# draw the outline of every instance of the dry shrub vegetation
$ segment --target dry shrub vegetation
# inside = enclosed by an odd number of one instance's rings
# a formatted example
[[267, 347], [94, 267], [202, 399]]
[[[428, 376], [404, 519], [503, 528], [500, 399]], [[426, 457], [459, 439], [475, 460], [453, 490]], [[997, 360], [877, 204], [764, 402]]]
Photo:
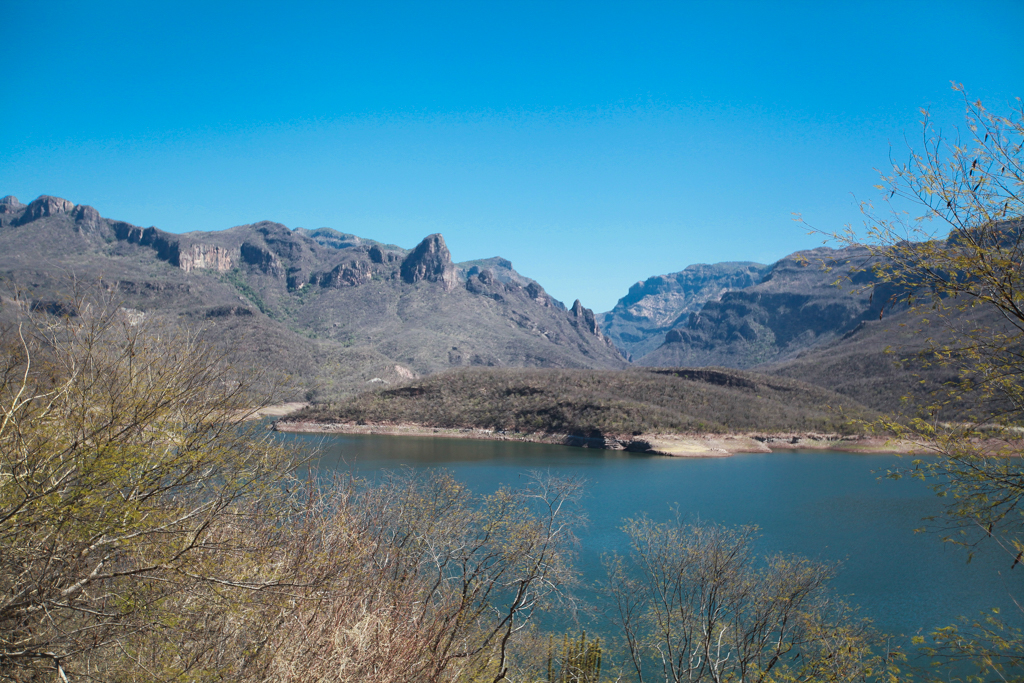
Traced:
[[613, 612], [624, 636], [630, 663], [639, 681], [824, 681], [907, 680], [897, 665], [903, 658], [899, 652], [878, 650], [879, 640], [866, 620], [857, 619], [848, 607], [825, 589], [836, 568], [782, 553], [759, 562], [754, 554], [755, 526], [728, 528], [711, 524], [689, 523], [677, 516], [676, 520], [658, 524], [645, 517], [627, 520], [623, 528], [631, 542], [627, 558], [614, 554], [606, 559], [609, 578], [607, 591], [614, 606]]
[[368, 392], [336, 404], [314, 406], [292, 416], [287, 420], [366, 423], [412, 423], [435, 427], [466, 428], [587, 435], [631, 435], [680, 432], [791, 431], [845, 432], [852, 429], [852, 419], [872, 417], [873, 413], [849, 398], [794, 380], [729, 369], [633, 369], [625, 371], [492, 368], [454, 370], [425, 378], [401, 387]]
[[104, 680], [441, 681], [486, 671], [490, 680], [508, 669], [514, 639], [536, 608], [559, 596], [573, 577], [570, 562], [578, 484], [549, 478], [479, 498], [442, 472], [422, 479], [399, 475], [373, 486], [351, 479], [297, 481], [292, 474], [300, 456], [258, 430], [234, 421], [260, 403], [209, 350], [185, 332], [142, 329], [108, 300], [80, 296], [62, 318], [30, 316], [8, 301], [0, 378], [0, 680]]
[[[5, 299], [0, 353], [0, 681], [489, 681], [589, 681], [630, 679], [625, 657], [603, 655], [600, 640], [542, 634], [533, 624], [535, 613], [574, 607], [574, 532], [582, 522], [577, 504], [580, 483], [539, 475], [522, 487], [478, 496], [444, 473], [392, 473], [372, 484], [346, 476], [295, 478], [304, 454], [288, 449], [266, 429], [237, 421], [262, 403], [196, 336], [179, 330], [148, 328], [107, 298], [92, 293], [72, 298], [60, 317], [30, 312], [14, 298]], [[793, 558], [794, 580], [809, 597], [762, 611], [764, 643], [744, 646], [774, 656], [814, 658], [846, 628], [859, 639], [837, 677], [793, 675], [791, 666], [762, 666], [754, 680], [864, 680], [879, 661], [867, 633], [848, 615], [806, 609], [824, 595], [827, 571]], [[693, 591], [709, 579], [722, 595], [746, 591], [752, 601], [785, 599], [788, 583], [770, 595], [748, 591], [754, 575], [724, 563], [724, 573], [709, 577], [678, 569]], [[733, 533], [707, 525], [688, 528], [695, 553], [717, 563], [701, 536]], [[725, 605], [727, 619], [710, 627], [716, 641], [731, 643], [738, 612]], [[659, 633], [642, 620], [629, 622], [630, 637], [656, 649]], [[825, 619], [818, 636], [804, 625], [792, 632], [777, 616], [803, 624]], [[740, 680], [711, 669], [690, 680]], [[741, 553], [746, 567], [757, 565], [749, 545]]]

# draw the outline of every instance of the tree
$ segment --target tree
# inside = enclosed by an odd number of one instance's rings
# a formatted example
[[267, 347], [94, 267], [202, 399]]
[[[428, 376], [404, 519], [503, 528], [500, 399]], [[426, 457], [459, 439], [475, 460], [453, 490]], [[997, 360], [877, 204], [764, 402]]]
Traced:
[[[894, 162], [879, 184], [886, 212], [864, 203], [868, 246], [874, 257], [873, 272], [879, 281], [896, 285], [923, 323], [935, 330], [921, 360], [954, 368], [958, 377], [931, 400], [918, 405], [911, 419], [896, 415], [882, 422], [882, 428], [931, 450], [938, 457], [914, 461], [909, 471], [893, 472], [894, 478], [908, 474], [927, 480], [948, 502], [940, 526], [944, 539], [971, 548], [982, 542], [995, 544], [1007, 553], [1007, 569], [1016, 570], [1014, 603], [1023, 611], [1018, 564], [1024, 559], [1024, 469], [1021, 458], [1021, 429], [1024, 424], [1024, 107], [1019, 97], [1007, 115], [995, 114], [967, 96], [961, 85], [953, 85], [964, 97], [967, 134], [945, 138], [923, 110], [922, 141], [905, 162]], [[1024, 634], [991, 614], [980, 620], [935, 632], [933, 652], [948, 659], [969, 659], [977, 665], [980, 677], [995, 676], [1000, 680], [1024, 680]], [[849, 228], [839, 239], [847, 244], [861, 241]]]
[[267, 438], [255, 438], [251, 429], [239, 428], [235, 420], [258, 407], [246, 384], [234, 381], [216, 355], [193, 335], [179, 330], [156, 336], [110, 299], [97, 295], [73, 297], [60, 317], [28, 313], [26, 302], [8, 300], [0, 354], [0, 548], [0, 673], [11, 676], [45, 667], [66, 678], [96, 650], [125, 649], [126, 636], [150, 633], [165, 616], [164, 607], [182, 587], [192, 582], [225, 580], [215, 563], [238, 550], [227, 528], [236, 523], [242, 503], [257, 498], [273, 499], [293, 464], [292, 454]]
[[830, 567], [799, 558], [777, 555], [759, 563], [753, 553], [755, 527], [730, 528], [707, 523], [685, 524], [680, 518], [661, 524], [642, 518], [628, 520], [624, 528], [630, 539], [630, 554], [625, 558], [615, 555], [607, 559], [609, 579], [607, 589], [628, 647], [629, 655], [639, 681], [689, 682], [768, 681], [846, 682], [866, 680], [884, 668], [884, 661], [870, 649], [874, 645], [868, 623], [853, 618], [846, 607], [829, 596], [825, 586], [833, 574]]
[[539, 607], [551, 607], [574, 576], [570, 556], [576, 519], [572, 509], [579, 492], [579, 482], [536, 476], [524, 489], [502, 489], [488, 496], [475, 496], [445, 472], [417, 475], [401, 471], [372, 486], [353, 481], [330, 487], [294, 544], [318, 560], [310, 569], [333, 576], [329, 581], [309, 581], [315, 587], [287, 618], [288, 628], [279, 632], [273, 680], [301, 683], [336, 679], [344, 681], [505, 681], [511, 672], [510, 650]]

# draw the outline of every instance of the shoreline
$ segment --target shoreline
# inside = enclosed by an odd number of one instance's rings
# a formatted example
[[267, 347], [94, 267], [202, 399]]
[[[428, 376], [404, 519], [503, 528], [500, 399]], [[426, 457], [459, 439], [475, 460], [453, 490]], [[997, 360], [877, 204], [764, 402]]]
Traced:
[[273, 430], [288, 433], [385, 435], [529, 442], [679, 457], [722, 457], [742, 453], [766, 453], [789, 450], [826, 450], [855, 453], [926, 454], [919, 445], [876, 437], [805, 432], [775, 433], [758, 432], [713, 434], [647, 434], [635, 436], [610, 435], [594, 437], [549, 432], [525, 433], [475, 428], [451, 428], [431, 427], [414, 423], [382, 424], [329, 423], [310, 421], [278, 421], [273, 422]]
[[245, 413], [241, 419], [244, 421], [251, 421], [258, 420], [270, 417], [279, 418], [295, 413], [304, 408], [310, 405], [305, 402], [286, 402], [288, 403], [275, 404], [262, 407]]

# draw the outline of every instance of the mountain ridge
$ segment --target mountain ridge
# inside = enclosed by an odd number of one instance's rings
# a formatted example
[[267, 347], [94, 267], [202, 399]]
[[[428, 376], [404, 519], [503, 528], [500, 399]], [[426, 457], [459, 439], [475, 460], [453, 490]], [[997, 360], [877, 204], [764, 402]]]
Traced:
[[26, 205], [11, 196], [0, 199], [0, 275], [19, 286], [34, 310], [70, 311], [62, 299], [62, 272], [115, 289], [135, 317], [196, 327], [236, 362], [291, 376], [307, 400], [333, 400], [384, 384], [399, 384], [442, 371], [466, 367], [622, 369], [630, 365], [653, 367], [723, 367], [784, 376], [840, 392], [873, 409], [894, 410], [903, 395], [932, 391], [954, 377], [915, 358], [925, 347], [924, 322], [900, 303], [900, 292], [873, 277], [869, 251], [865, 247], [820, 248], [793, 253], [770, 265], [747, 262], [698, 264], [636, 283], [611, 311], [596, 315], [577, 300], [569, 307], [549, 295], [539, 283], [518, 273], [507, 259], [496, 257], [454, 263], [442, 236], [434, 233], [409, 249], [325, 228], [310, 230], [264, 221], [211, 232], [170, 233], [102, 217], [95, 208], [45, 194]]
[[0, 271], [36, 301], [55, 301], [62, 287], [60, 272], [74, 273], [80, 281], [103, 281], [118, 289], [127, 306], [145, 315], [203, 326], [206, 335], [238, 360], [276, 367], [297, 378], [308, 394], [340, 395], [360, 390], [370, 380], [392, 382], [463, 365], [535, 367], [621, 368], [627, 363], [593, 323], [593, 313], [577, 302], [571, 309], [549, 296], [539, 284], [516, 273], [505, 258], [481, 259], [467, 266], [453, 263], [442, 235], [429, 235], [411, 250], [324, 228], [295, 230], [267, 220], [220, 231], [175, 234], [102, 217], [96, 209], [45, 194], [27, 205], [10, 196], [0, 200]]
[[629, 358], [639, 359], [659, 347], [666, 333], [692, 312], [699, 310], [706, 302], [720, 298], [725, 292], [749, 286], [759, 281], [769, 266], [753, 262], [723, 262], [714, 264], [692, 264], [678, 272], [650, 277], [631, 286], [627, 294], [619, 300], [612, 310], [598, 315], [598, 319], [604, 331]]

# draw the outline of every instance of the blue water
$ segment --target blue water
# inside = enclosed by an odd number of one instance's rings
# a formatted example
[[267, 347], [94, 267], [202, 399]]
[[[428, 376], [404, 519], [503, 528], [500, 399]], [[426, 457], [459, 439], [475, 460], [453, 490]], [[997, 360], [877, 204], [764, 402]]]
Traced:
[[738, 455], [720, 458], [674, 458], [526, 443], [390, 436], [348, 436], [325, 439], [298, 435], [288, 437], [322, 445], [321, 469], [347, 469], [371, 479], [383, 468], [444, 468], [482, 494], [501, 485], [519, 485], [532, 469], [582, 477], [587, 481], [584, 504], [591, 522], [581, 533], [580, 568], [588, 581], [602, 579], [601, 555], [611, 550], [626, 551], [626, 538], [619, 528], [623, 519], [645, 513], [657, 521], [670, 519], [674, 505], [688, 518], [731, 524], [757, 524], [761, 531], [758, 548], [762, 553], [787, 552], [842, 565], [832, 587], [888, 634], [914, 634], [952, 623], [959, 617], [998, 607], [1007, 615], [1013, 612], [1009, 594], [1022, 594], [1022, 566], [1010, 572], [1011, 559], [991, 548], [983, 548], [968, 565], [965, 550], [941, 542], [935, 533], [915, 533], [924, 517], [941, 511], [941, 500], [920, 481], [879, 479], [887, 469], [908, 461], [894, 456], [805, 451]]

